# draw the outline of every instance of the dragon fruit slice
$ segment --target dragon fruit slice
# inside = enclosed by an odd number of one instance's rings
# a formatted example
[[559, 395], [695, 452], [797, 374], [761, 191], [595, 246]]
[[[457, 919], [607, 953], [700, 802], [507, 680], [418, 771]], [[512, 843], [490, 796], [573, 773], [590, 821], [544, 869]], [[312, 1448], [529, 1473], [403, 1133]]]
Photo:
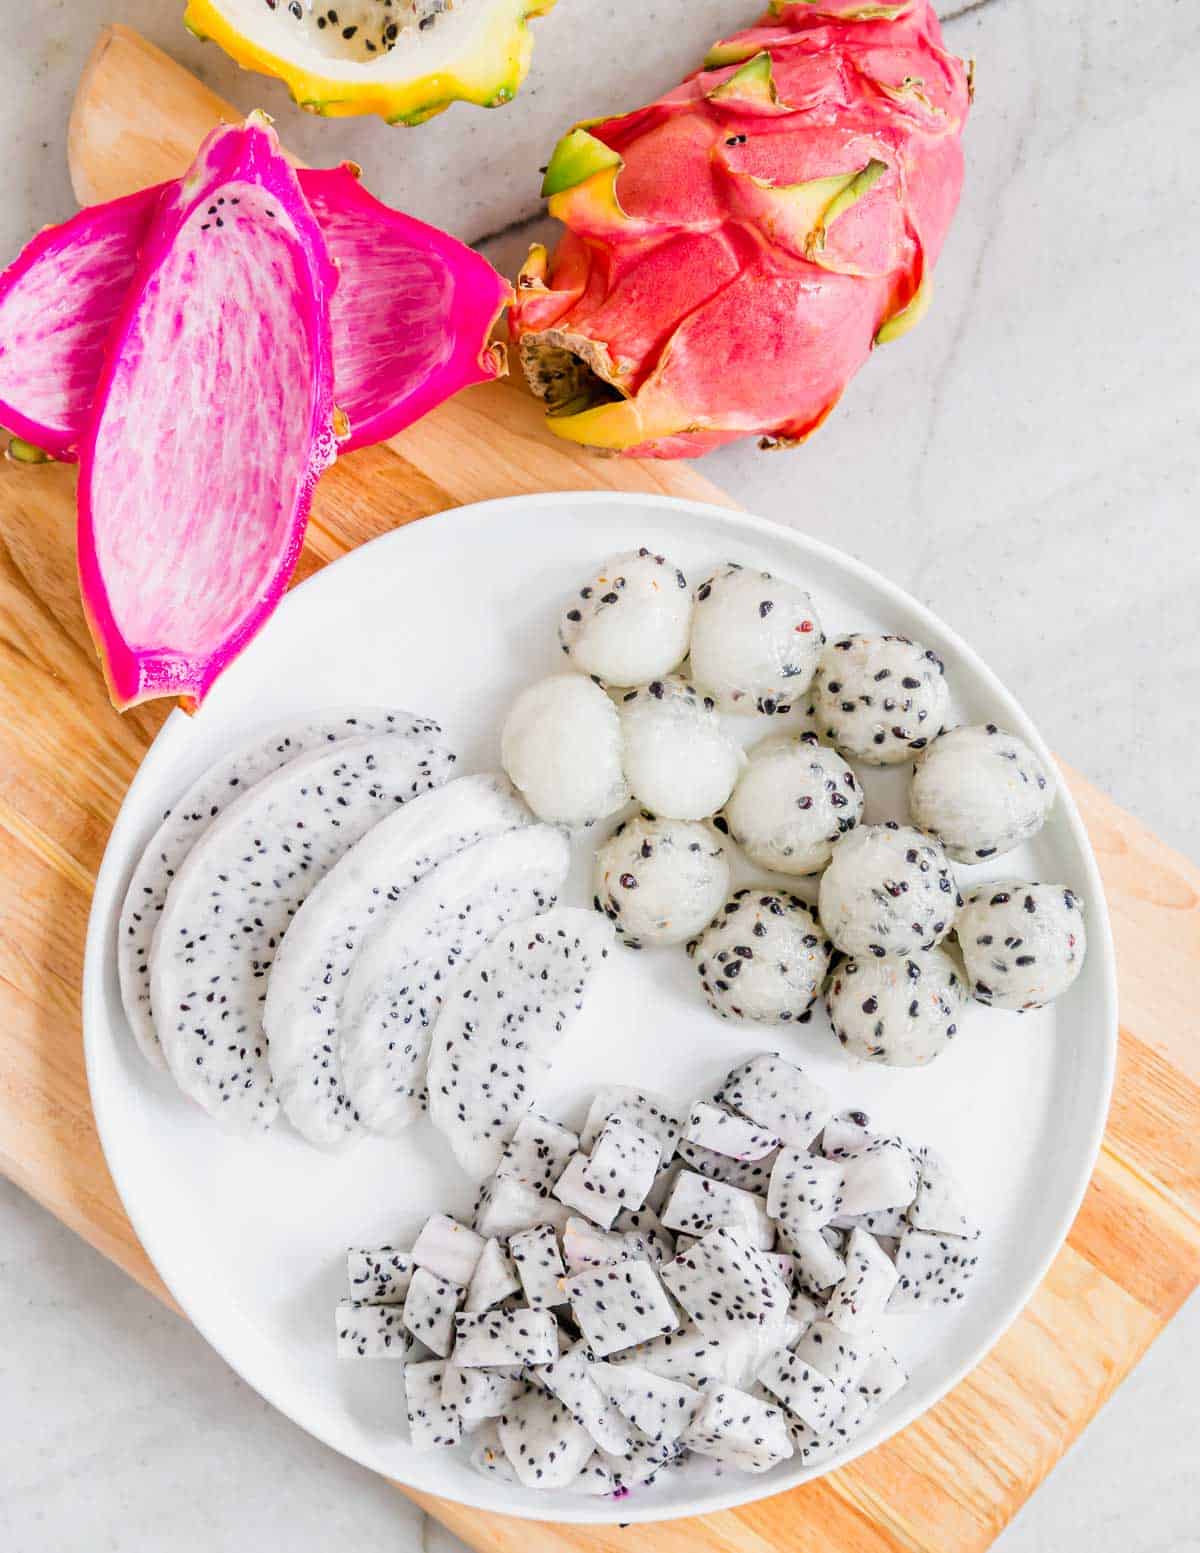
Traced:
[[511, 1295], [519, 1292], [521, 1284], [511, 1260], [503, 1246], [495, 1239], [486, 1239], [470, 1281], [464, 1307], [467, 1312], [477, 1313], [487, 1311]]
[[333, 1144], [354, 1128], [353, 1118], [344, 1103], [338, 1040], [344, 990], [357, 953], [374, 928], [396, 908], [408, 888], [444, 859], [484, 838], [514, 830], [530, 822], [530, 815], [501, 776], [485, 774], [460, 778], [410, 804], [372, 829], [309, 894], [290, 924], [276, 955], [267, 989], [263, 1021], [271, 1044], [272, 1069], [277, 1089], [296, 1122], [312, 1141]]
[[81, 594], [115, 706], [121, 709], [157, 695], [178, 695], [197, 705], [221, 670], [251, 639], [277, 604], [299, 555], [315, 480], [335, 457], [329, 300], [337, 279], [322, 237], [270, 126], [253, 114], [244, 127], [216, 129], [203, 143], [187, 176], [160, 201], [143, 245], [136, 275], [108, 342], [92, 417], [80, 445], [78, 552]]
[[[341, 1058], [346, 1094], [366, 1126], [393, 1136], [418, 1117], [426, 1101], [426, 1060], [432, 1028], [454, 969], [467, 964], [509, 922], [548, 911], [566, 875], [570, 859], [568, 842], [561, 831], [541, 824], [485, 839], [447, 859], [413, 887], [364, 944], [348, 977], [342, 1005]], [[282, 1097], [291, 1114], [300, 1108], [286, 1089]]]
[[553, 1224], [542, 1224], [509, 1237], [509, 1253], [520, 1280], [526, 1303], [531, 1309], [549, 1309], [568, 1302], [562, 1285], [566, 1272]]
[[678, 1178], [663, 1209], [663, 1222], [668, 1228], [701, 1237], [717, 1227], [724, 1227], [736, 1231], [750, 1244], [763, 1251], [769, 1251], [774, 1244], [775, 1234], [762, 1198], [736, 1187], [713, 1181], [691, 1172], [683, 1172]]
[[758, 1372], [758, 1382], [792, 1414], [818, 1433], [829, 1429], [845, 1408], [845, 1398], [839, 1387], [824, 1374], [787, 1349], [778, 1349], [769, 1354]]
[[897, 1268], [873, 1236], [860, 1228], [852, 1230], [846, 1251], [846, 1274], [830, 1293], [827, 1311], [828, 1319], [843, 1331], [852, 1334], [863, 1334], [873, 1330], [898, 1282]]
[[706, 1394], [699, 1412], [684, 1436], [684, 1444], [691, 1450], [748, 1473], [758, 1474], [791, 1457], [793, 1449], [782, 1410], [734, 1387], [724, 1387]]
[[673, 1296], [701, 1330], [722, 1338], [748, 1332], [768, 1343], [781, 1337], [790, 1296], [759, 1251], [728, 1228], [716, 1228], [702, 1237], [694, 1247], [661, 1268], [662, 1278]]
[[621, 1116], [613, 1116], [605, 1123], [581, 1172], [583, 1188], [598, 1201], [615, 1204], [612, 1218], [603, 1227], [609, 1228], [619, 1212], [641, 1207], [657, 1172], [660, 1158], [660, 1144], [651, 1134]]
[[[537, 1095], [561, 1042], [568, 1038], [591, 982], [612, 941], [611, 928], [594, 913], [577, 908], [559, 908], [513, 923], [482, 948], [448, 985], [431, 1036], [427, 1080], [431, 1120], [446, 1135], [463, 1169], [476, 1180], [494, 1170], [512, 1187], [527, 1184], [501, 1167], [501, 1156]], [[532, 840], [526, 872], [532, 887], [555, 891], [565, 876], [569, 853], [561, 832], [538, 826], [525, 834]], [[557, 1163], [573, 1135], [557, 1128], [555, 1134], [526, 1132], [522, 1148], [547, 1157], [533, 1161], [527, 1189], [537, 1197], [548, 1190], [550, 1157]], [[538, 909], [527, 886], [524, 912], [509, 911], [509, 917]], [[491, 930], [503, 925], [490, 908], [484, 920]], [[534, 867], [538, 854], [545, 858], [540, 886]], [[476, 884], [486, 876], [481, 866]]]
[[607, 1396], [600, 1383], [600, 1372], [606, 1367], [589, 1359], [586, 1345], [579, 1344], [550, 1365], [535, 1369], [535, 1379], [567, 1407], [578, 1426], [586, 1430], [596, 1446], [611, 1454], [623, 1455], [635, 1449], [639, 1441], [638, 1433]]
[[817, 1369], [845, 1394], [861, 1382], [875, 1350], [875, 1345], [869, 1338], [847, 1334], [827, 1319], [822, 1318], [814, 1323], [796, 1344], [793, 1350], [800, 1361]]
[[774, 1132], [785, 1145], [807, 1149], [832, 1115], [829, 1097], [823, 1087], [776, 1053], [762, 1053], [731, 1071], [714, 1097], [714, 1104], [727, 1108]]
[[670, 1160], [682, 1127], [680, 1119], [673, 1114], [665, 1097], [655, 1092], [645, 1092], [627, 1086], [614, 1085], [603, 1087], [596, 1092], [580, 1135], [579, 1147], [585, 1153], [590, 1153], [605, 1124], [616, 1116], [630, 1122], [659, 1140], [663, 1161]]
[[595, 1444], [588, 1432], [577, 1423], [563, 1404], [539, 1388], [532, 1387], [501, 1415], [498, 1424], [499, 1439], [506, 1456], [524, 1486], [541, 1489], [565, 1489], [571, 1486], [593, 1453]]
[[756, 1329], [733, 1335], [728, 1330], [717, 1336], [689, 1323], [674, 1331], [609, 1356], [607, 1362], [612, 1365], [635, 1364], [664, 1379], [680, 1381], [699, 1391], [719, 1383], [739, 1384], [751, 1379], [762, 1357], [760, 1337]]
[[842, 1207], [844, 1191], [841, 1162], [827, 1160], [799, 1149], [782, 1149], [773, 1167], [767, 1201], [767, 1212], [791, 1234], [818, 1229], [829, 1222]]
[[968, 107], [968, 71], [945, 50], [930, 0], [900, 0], [892, 7], [850, 8], [840, 0], [806, 4], [774, 4], [762, 24], [716, 46], [697, 75], [647, 108], [574, 128], [559, 142], [544, 179], [551, 213], [569, 228], [552, 259], [535, 245], [520, 277], [511, 326], [530, 385], [547, 401], [550, 429], [567, 440], [638, 456], [691, 457], [742, 436], [759, 433], [768, 446], [793, 445], [819, 427], [875, 344], [897, 337], [918, 320], [930, 298], [931, 272], [949, 226], [962, 180], [961, 134]]
[[565, 1286], [574, 1318], [595, 1357], [601, 1358], [675, 1330], [679, 1323], [653, 1265], [647, 1260], [631, 1260], [622, 1263], [588, 1270], [567, 1281]]
[[414, 1340], [403, 1324], [402, 1312], [394, 1303], [382, 1304], [353, 1300], [339, 1302], [336, 1309], [337, 1354], [339, 1358], [383, 1358], [405, 1360], [414, 1348]]
[[829, 1119], [822, 1130], [819, 1150], [826, 1158], [845, 1158], [865, 1147], [875, 1136], [870, 1130], [870, 1117], [862, 1110], [847, 1110], [836, 1114]]
[[[920, 1178], [915, 1198], [907, 1212], [908, 1222], [913, 1228], [945, 1235], [956, 1235], [971, 1239], [978, 1238], [980, 1230], [967, 1210], [959, 1185], [946, 1161], [932, 1149], [926, 1147], [919, 1150]], [[903, 1235], [903, 1225], [891, 1230], [880, 1230], [875, 1232]]]
[[0, 278], [0, 423], [55, 457], [73, 459], [92, 407], [107, 341], [135, 274], [140, 247], [164, 190], [160, 185], [82, 211], [68, 221], [37, 233]]
[[677, 1146], [679, 1159], [710, 1180], [723, 1183], [754, 1194], [764, 1195], [768, 1188], [771, 1174], [777, 1155], [769, 1154], [756, 1161], [735, 1160], [681, 1138]]
[[[573, 1154], [577, 1151], [579, 1140], [575, 1133], [541, 1116], [529, 1115], [521, 1118], [504, 1147], [495, 1169], [496, 1175], [522, 1182], [546, 1197]], [[436, 1125], [438, 1104], [431, 1096], [431, 1109]], [[435, 1033], [435, 1052], [439, 1049], [440, 1027]], [[461, 1069], [457, 1069], [456, 1078], [461, 1083]]]
[[273, 771], [311, 750], [349, 738], [390, 731], [412, 735], [440, 733], [437, 724], [402, 711], [365, 707], [327, 713], [307, 722], [291, 721], [273, 726], [212, 766], [189, 787], [166, 814], [146, 847], [128, 885], [119, 921], [117, 965], [123, 1007], [140, 1049], [155, 1067], [165, 1066], [151, 1009], [149, 960], [153, 936], [170, 884], [186, 855], [230, 802]]
[[[504, 346], [489, 343], [490, 332], [510, 294], [508, 285], [481, 256], [449, 235], [384, 205], [363, 189], [352, 165], [322, 170], [297, 170], [299, 185], [339, 272], [330, 303], [335, 402], [350, 426], [338, 449], [343, 452], [389, 438], [462, 388], [505, 372]], [[136, 275], [138, 256], [160, 201], [176, 196], [180, 184], [171, 181], [90, 208], [35, 237], [0, 278], [0, 422], [58, 458], [74, 459], [95, 399], [107, 340]]]
[[362, 835], [398, 806], [444, 781], [450, 775], [454, 755], [425, 735], [377, 734], [337, 743], [293, 760], [244, 793], [210, 826], [174, 876], [156, 929], [151, 956], [152, 1005], [164, 1055], [178, 1086], [211, 1113], [235, 1122], [270, 1125], [278, 1109], [262, 1023], [268, 971], [286, 925], [307, 893]]
[[971, 1243], [957, 1236], [937, 1235], [910, 1228], [901, 1239], [896, 1258], [896, 1270], [900, 1278], [887, 1306], [889, 1311], [904, 1311], [961, 1302], [966, 1296], [966, 1286], [973, 1276], [979, 1260], [978, 1253], [970, 1249]]
[[410, 1283], [413, 1269], [411, 1254], [388, 1245], [373, 1249], [350, 1248], [347, 1252], [348, 1283], [353, 1301], [366, 1304], [389, 1305], [402, 1304]]
[[455, 1319], [454, 1363], [463, 1367], [504, 1368], [534, 1367], [554, 1362], [559, 1354], [558, 1327], [552, 1312], [517, 1308], [458, 1314]]
[[618, 1366], [602, 1364], [596, 1366], [598, 1385], [610, 1402], [654, 1444], [678, 1441], [688, 1428], [701, 1404], [701, 1393], [684, 1382], [666, 1379], [637, 1364], [630, 1363]]
[[686, 1141], [739, 1161], [758, 1161], [779, 1149], [781, 1140], [777, 1136], [743, 1117], [728, 1112], [715, 1105], [702, 1101], [694, 1104], [683, 1134]]
[[454, 1343], [456, 1313], [465, 1299], [467, 1289], [441, 1278], [421, 1266], [413, 1273], [403, 1307], [403, 1322], [409, 1332], [428, 1349], [439, 1357], [447, 1357]]
[[829, 1244], [819, 1231], [813, 1230], [790, 1232], [781, 1224], [779, 1231], [780, 1239], [792, 1256], [797, 1284], [802, 1290], [820, 1296], [844, 1276], [845, 1264], [842, 1255]]
[[643, 1249], [640, 1253], [653, 1261], [671, 1260], [676, 1253], [675, 1236], [664, 1226], [655, 1210], [646, 1204], [639, 1208], [626, 1208], [621, 1210], [614, 1222], [614, 1228], [630, 1245], [640, 1245]]
[[457, 1410], [443, 1400], [444, 1377], [447, 1366], [443, 1359], [407, 1364], [404, 1375], [407, 1412], [411, 1441], [415, 1449], [422, 1451], [455, 1446], [460, 1443], [463, 1433], [463, 1421]]
[[473, 1227], [480, 1235], [505, 1241], [514, 1234], [543, 1222], [551, 1222], [561, 1234], [569, 1217], [567, 1210], [555, 1201], [541, 1197], [533, 1188], [512, 1179], [494, 1177], [481, 1186], [474, 1210]]
[[471, 1429], [483, 1421], [496, 1418], [524, 1392], [525, 1382], [516, 1376], [489, 1370], [464, 1368], [453, 1362], [448, 1362], [444, 1367], [442, 1387], [442, 1404], [461, 1418], [464, 1428]]
[[447, 1215], [437, 1213], [427, 1221], [413, 1246], [411, 1258], [415, 1266], [429, 1271], [439, 1278], [463, 1286], [470, 1285], [485, 1246], [483, 1238]]
[[918, 1189], [920, 1170], [918, 1158], [908, 1144], [898, 1137], [882, 1137], [873, 1139], [861, 1149], [836, 1162], [842, 1174], [840, 1213], [857, 1215], [885, 1208], [906, 1207], [914, 1200]]

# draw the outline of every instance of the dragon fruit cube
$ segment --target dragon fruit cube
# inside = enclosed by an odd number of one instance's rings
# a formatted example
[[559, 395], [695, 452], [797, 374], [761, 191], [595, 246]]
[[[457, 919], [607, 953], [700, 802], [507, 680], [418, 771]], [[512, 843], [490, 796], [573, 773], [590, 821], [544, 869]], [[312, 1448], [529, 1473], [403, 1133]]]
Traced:
[[459, 1314], [455, 1319], [454, 1363], [465, 1368], [520, 1368], [552, 1363], [559, 1355], [558, 1326], [552, 1312], [518, 1308]]
[[881, 1345], [875, 1349], [863, 1371], [856, 1388], [857, 1394], [866, 1400], [872, 1410], [881, 1407], [901, 1390], [908, 1383], [909, 1373], [902, 1363], [886, 1348]]
[[823, 1318], [814, 1322], [797, 1343], [793, 1351], [801, 1362], [821, 1371], [845, 1397], [860, 1382], [875, 1350], [875, 1345], [870, 1339], [847, 1334]]
[[618, 1365], [602, 1364], [596, 1366], [599, 1387], [611, 1403], [652, 1442], [656, 1444], [676, 1442], [686, 1432], [701, 1404], [701, 1393], [684, 1382], [664, 1378], [636, 1363]]
[[509, 1239], [509, 1252], [522, 1286], [528, 1306], [532, 1309], [549, 1309], [567, 1302], [562, 1283], [566, 1272], [553, 1225], [544, 1224], [514, 1235]]
[[720, 1338], [750, 1332], [764, 1343], [777, 1343], [782, 1336], [790, 1296], [760, 1251], [727, 1228], [716, 1228], [702, 1237], [694, 1247], [661, 1268], [662, 1278], [673, 1296], [700, 1329]]
[[404, 1326], [402, 1312], [394, 1303], [380, 1304], [350, 1300], [339, 1302], [336, 1309], [337, 1353], [338, 1358], [369, 1358], [406, 1359], [413, 1350], [414, 1341]]
[[501, 1414], [498, 1421], [498, 1436], [506, 1457], [524, 1486], [539, 1489], [567, 1489], [573, 1484], [594, 1452], [594, 1443], [587, 1431], [577, 1424], [566, 1407], [539, 1387], [531, 1387]]
[[777, 1153], [770, 1153], [755, 1161], [737, 1160], [681, 1138], [677, 1146], [678, 1158], [706, 1178], [761, 1195], [765, 1195]]
[[535, 1190], [543, 1197], [549, 1196], [551, 1188], [579, 1146], [578, 1136], [568, 1129], [539, 1115], [523, 1116], [505, 1147], [495, 1173], [498, 1178], [515, 1180]]
[[455, 1409], [443, 1401], [443, 1387], [446, 1364], [440, 1359], [407, 1364], [404, 1376], [408, 1419], [411, 1441], [416, 1450], [425, 1451], [441, 1447], [451, 1447], [460, 1443], [463, 1433], [463, 1421]]
[[743, 1117], [701, 1100], [693, 1106], [682, 1136], [685, 1141], [732, 1159], [744, 1162], [760, 1160], [779, 1149], [781, 1140], [770, 1131]]
[[467, 1430], [486, 1420], [495, 1418], [523, 1392], [525, 1383], [516, 1372], [509, 1374], [497, 1371], [463, 1367], [449, 1360], [444, 1367], [442, 1387], [442, 1403], [456, 1413]]
[[863, 1334], [871, 1331], [883, 1313], [898, 1280], [897, 1268], [873, 1236], [856, 1227], [851, 1233], [845, 1254], [846, 1274], [830, 1293], [827, 1310], [828, 1319], [842, 1331], [852, 1334]]
[[467, 1312], [481, 1312], [489, 1309], [520, 1290], [521, 1284], [510, 1257], [498, 1240], [488, 1239], [484, 1245], [468, 1288], [464, 1308]]
[[676, 1330], [679, 1321], [650, 1261], [637, 1259], [584, 1272], [567, 1282], [566, 1291], [571, 1303], [573, 1317], [595, 1357], [599, 1358]]
[[360, 1303], [377, 1304], [402, 1304], [411, 1279], [413, 1264], [411, 1254], [387, 1245], [374, 1249], [350, 1248], [347, 1252], [347, 1269], [351, 1299]]
[[[967, 1210], [958, 1184], [945, 1160], [932, 1149], [924, 1148], [919, 1151], [920, 1176], [915, 1198], [908, 1210], [907, 1222], [915, 1229], [943, 1235], [955, 1235], [970, 1239], [978, 1238], [980, 1231]], [[892, 1230], [875, 1232], [902, 1235], [904, 1226]]]
[[960, 1302], [965, 1298], [966, 1286], [974, 1274], [979, 1258], [977, 1253], [970, 1249], [972, 1243], [960, 1237], [936, 1235], [910, 1228], [900, 1240], [896, 1258], [898, 1282], [888, 1304], [888, 1311], [903, 1311]]
[[843, 1175], [839, 1212], [852, 1216], [883, 1209], [909, 1206], [916, 1196], [920, 1175], [918, 1159], [911, 1148], [899, 1138], [880, 1136], [838, 1162]]
[[792, 1255], [797, 1285], [803, 1290], [818, 1296], [838, 1282], [845, 1274], [845, 1264], [842, 1256], [819, 1231], [809, 1230], [792, 1233], [781, 1225], [779, 1233], [780, 1241]]
[[558, 1204], [541, 1196], [534, 1188], [512, 1178], [494, 1177], [482, 1185], [475, 1207], [473, 1222], [474, 1231], [482, 1237], [507, 1240], [511, 1235], [545, 1222], [551, 1222], [560, 1233], [568, 1215]]
[[466, 1296], [466, 1288], [438, 1277], [427, 1269], [418, 1267], [413, 1274], [403, 1308], [403, 1321], [409, 1332], [440, 1358], [447, 1358], [454, 1341], [454, 1319]]
[[818, 1433], [828, 1429], [845, 1408], [845, 1397], [841, 1389], [823, 1373], [788, 1349], [776, 1349], [768, 1355], [758, 1371], [758, 1382], [792, 1414]]
[[780, 1151], [772, 1172], [767, 1201], [767, 1212], [791, 1233], [818, 1229], [829, 1222], [843, 1207], [842, 1162], [830, 1161], [797, 1149], [787, 1148]]
[[682, 1439], [691, 1450], [740, 1470], [755, 1474], [762, 1473], [791, 1456], [793, 1450], [782, 1411], [747, 1392], [728, 1386], [706, 1393], [701, 1408]]
[[682, 1125], [680, 1119], [671, 1112], [665, 1097], [659, 1094], [618, 1085], [601, 1088], [594, 1098], [580, 1136], [579, 1149], [585, 1153], [590, 1153], [606, 1123], [616, 1117], [629, 1122], [658, 1139], [663, 1163], [669, 1161], [675, 1149]]
[[662, 1221], [668, 1228], [701, 1237], [716, 1228], [727, 1228], [735, 1231], [746, 1241], [759, 1249], [768, 1250], [774, 1245], [775, 1233], [769, 1220], [767, 1206], [761, 1197], [736, 1187], [710, 1180], [693, 1172], [686, 1171], [680, 1174], [662, 1211]]
[[411, 1255], [414, 1267], [426, 1269], [440, 1279], [461, 1286], [469, 1285], [484, 1247], [483, 1237], [445, 1214], [436, 1214], [428, 1220], [415, 1242]]
[[599, 1383], [599, 1371], [603, 1368], [589, 1357], [585, 1344], [581, 1342], [550, 1365], [539, 1367], [534, 1371], [535, 1379], [568, 1409], [577, 1424], [586, 1430], [596, 1446], [608, 1452], [621, 1455], [635, 1448], [637, 1437], [629, 1422], [607, 1396]]
[[820, 1085], [777, 1054], [762, 1053], [732, 1071], [714, 1097], [715, 1103], [736, 1112], [776, 1135], [785, 1146], [807, 1149], [831, 1117], [831, 1107], [828, 1095]]

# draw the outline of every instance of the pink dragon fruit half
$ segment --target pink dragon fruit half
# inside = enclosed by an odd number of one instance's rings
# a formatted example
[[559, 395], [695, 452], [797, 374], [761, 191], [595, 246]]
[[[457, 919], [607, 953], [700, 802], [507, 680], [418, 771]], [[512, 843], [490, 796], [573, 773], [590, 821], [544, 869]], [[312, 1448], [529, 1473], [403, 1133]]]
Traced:
[[521, 276], [510, 325], [531, 385], [547, 402], [551, 430], [572, 442], [643, 456], [686, 457], [753, 433], [772, 446], [800, 442], [822, 423], [871, 349], [915, 324], [928, 302], [932, 270], [957, 202], [963, 171], [960, 137], [969, 102], [969, 71], [944, 49], [930, 0], [775, 0], [761, 24], [713, 47], [700, 71], [646, 109], [578, 126], [561, 140], [545, 174], [551, 212], [568, 227], [552, 259], [536, 245]]
[[319, 229], [267, 122], [254, 114], [244, 127], [216, 129], [202, 145], [191, 169], [156, 207], [129, 291], [109, 338], [92, 417], [80, 447], [78, 554], [81, 594], [117, 708], [161, 695], [177, 695], [195, 704], [273, 610], [298, 558], [314, 484], [335, 455], [330, 297], [338, 279]]
[[[384, 205], [360, 186], [355, 169], [344, 166], [326, 170], [300, 170], [297, 178], [340, 274], [331, 305], [336, 403], [350, 427], [338, 446], [342, 453], [393, 436], [463, 387], [504, 374], [504, 346], [490, 342], [491, 330], [511, 294], [508, 285], [482, 257], [448, 234]], [[107, 338], [137, 269], [139, 253], [159, 202], [179, 183], [161, 184], [85, 210], [71, 220], [37, 235], [0, 279], [0, 424], [59, 459], [74, 460], [91, 411]]]

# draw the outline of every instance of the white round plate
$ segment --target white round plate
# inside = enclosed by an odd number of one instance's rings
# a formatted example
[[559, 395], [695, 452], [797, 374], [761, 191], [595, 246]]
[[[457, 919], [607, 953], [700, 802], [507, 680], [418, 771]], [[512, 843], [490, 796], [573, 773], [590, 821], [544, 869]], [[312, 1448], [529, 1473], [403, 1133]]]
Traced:
[[[474, 1194], [439, 1135], [423, 1122], [398, 1141], [371, 1138], [335, 1154], [310, 1148], [282, 1122], [270, 1133], [247, 1137], [226, 1133], [140, 1058], [122, 1013], [116, 976], [115, 933], [126, 881], [162, 813], [210, 762], [264, 725], [351, 702], [398, 705], [441, 721], [465, 771], [495, 768], [504, 711], [521, 686], [563, 666], [555, 629], [562, 602], [606, 556], [644, 544], [665, 553], [695, 581], [725, 558], [774, 571], [810, 587], [827, 633], [887, 629], [912, 636], [944, 657], [954, 721], [997, 720], [1049, 755], [1018, 703], [962, 641], [917, 602], [851, 558], [786, 529], [733, 511], [658, 498], [591, 493], [515, 498], [459, 509], [390, 533], [328, 567], [286, 597], [271, 625], [223, 677], [196, 718], [174, 713], [149, 752], [118, 816], [97, 883], [87, 947], [83, 1021], [92, 1100], [108, 1164], [135, 1230], [175, 1299], [215, 1348], [261, 1394], [310, 1432], [353, 1459], [417, 1489], [506, 1514], [591, 1523], [643, 1521], [710, 1512], [781, 1491], [817, 1474], [787, 1462], [761, 1478], [720, 1471], [699, 1458], [621, 1501], [527, 1492], [473, 1472], [464, 1453], [415, 1453], [407, 1443], [400, 1367], [335, 1358], [333, 1306], [345, 1293], [345, 1247], [406, 1241], [432, 1211], [467, 1212]], [[1003, 873], [1067, 884], [1085, 897], [1090, 951], [1078, 983], [1054, 1008], [1019, 1017], [971, 1005], [953, 1047], [926, 1071], [849, 1065], [819, 1009], [808, 1026], [773, 1029], [722, 1021], [705, 1006], [694, 969], [681, 949], [611, 955], [540, 1108], [577, 1126], [599, 1082], [636, 1083], [664, 1091], [682, 1107], [748, 1054], [777, 1047], [826, 1084], [838, 1106], [866, 1109], [876, 1127], [937, 1148], [954, 1164], [986, 1229], [981, 1268], [968, 1301], [953, 1309], [888, 1319], [888, 1343], [912, 1366], [912, 1381], [841, 1460], [867, 1450], [923, 1412], [980, 1360], [1028, 1299], [1069, 1230], [1098, 1151], [1115, 1064], [1116, 1006], [1113, 952], [1097, 868], [1074, 804], [1063, 790], [1041, 835], [994, 865], [959, 870], [964, 883]], [[869, 820], [901, 816], [905, 768], [866, 775]], [[593, 834], [579, 836], [566, 902], [586, 905]], [[775, 720], [744, 720], [746, 738], [781, 730]]]

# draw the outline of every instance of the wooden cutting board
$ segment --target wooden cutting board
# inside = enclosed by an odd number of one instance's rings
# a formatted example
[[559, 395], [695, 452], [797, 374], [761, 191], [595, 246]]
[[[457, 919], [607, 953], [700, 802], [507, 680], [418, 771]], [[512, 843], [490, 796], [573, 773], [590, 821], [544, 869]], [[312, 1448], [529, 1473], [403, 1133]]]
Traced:
[[[1024, 1313], [970, 1377], [917, 1423], [849, 1468], [744, 1510], [628, 1531], [516, 1521], [413, 1495], [426, 1509], [482, 1553], [596, 1553], [635, 1545], [652, 1553], [885, 1553], [973, 1553], [988, 1546], [1200, 1280], [1200, 872], [1084, 781], [1068, 773], [1104, 874], [1118, 950], [1122, 1030], [1116, 1097], [1097, 1170], [1068, 1242]], [[166, 710], [158, 705], [117, 717], [108, 704], [76, 595], [73, 552], [73, 472], [64, 466], [0, 466], [0, 979], [0, 1168], [161, 1299], [170, 1300], [134, 1236], [109, 1179], [93, 1125], [83, 1065], [79, 1010], [85, 925], [96, 872], [119, 802]], [[594, 459], [545, 435], [535, 404], [515, 386], [494, 384], [470, 390], [385, 447], [352, 454], [326, 476], [318, 490], [300, 577], [386, 529], [468, 501], [535, 490], [602, 487], [727, 501], [690, 467]], [[124, 28], [103, 35], [84, 78], [71, 125], [72, 176], [83, 199], [106, 198], [177, 172], [216, 117], [237, 115], [187, 73]]]

